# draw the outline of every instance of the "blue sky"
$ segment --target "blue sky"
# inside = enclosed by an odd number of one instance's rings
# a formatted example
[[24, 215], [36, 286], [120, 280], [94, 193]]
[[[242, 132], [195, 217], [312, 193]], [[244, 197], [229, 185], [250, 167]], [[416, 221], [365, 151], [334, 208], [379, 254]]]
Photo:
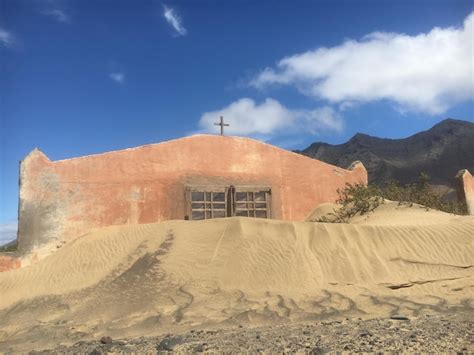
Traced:
[[67, 158], [152, 143], [201, 132], [218, 133], [212, 124], [222, 114], [230, 123], [229, 134], [250, 136], [289, 149], [303, 149], [315, 140], [341, 144], [357, 132], [392, 138], [404, 137], [428, 128], [448, 116], [473, 122], [473, 35], [474, 19], [472, 2], [460, 0], [391, 1], [387, 0], [255, 1], [165, 1], [0, 0], [0, 238], [7, 239], [14, 235], [18, 195], [18, 161], [37, 146], [52, 160]]

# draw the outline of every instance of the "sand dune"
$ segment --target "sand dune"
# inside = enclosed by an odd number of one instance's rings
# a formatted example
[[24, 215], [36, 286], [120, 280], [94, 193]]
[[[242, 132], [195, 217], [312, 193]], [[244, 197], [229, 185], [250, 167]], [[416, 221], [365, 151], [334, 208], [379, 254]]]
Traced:
[[[465, 221], [466, 217], [446, 213], [432, 209], [416, 204], [401, 204], [388, 200], [384, 200], [384, 203], [379, 206], [372, 212], [367, 213], [363, 215], [358, 215], [351, 218], [350, 224], [390, 225], [407, 226], [433, 225], [451, 223], [455, 223], [458, 221]], [[324, 216], [331, 219], [331, 215], [338, 210], [342, 206], [335, 203], [324, 203], [317, 206], [313, 212], [306, 218], [306, 221], [314, 221]]]
[[[131, 225], [107, 228], [84, 236], [66, 245], [54, 254], [29, 267], [0, 274], [0, 350], [12, 347], [19, 350], [52, 346], [61, 342], [69, 343], [102, 335], [123, 336], [143, 335], [185, 330], [193, 327], [258, 324], [292, 321], [305, 321], [320, 318], [387, 316], [396, 313], [414, 315], [472, 308], [473, 294], [474, 218], [457, 216], [421, 209], [399, 208], [390, 202], [374, 213], [351, 224], [331, 224], [234, 218], [197, 222], [173, 221], [144, 225]], [[25, 344], [25, 333], [31, 341]]]

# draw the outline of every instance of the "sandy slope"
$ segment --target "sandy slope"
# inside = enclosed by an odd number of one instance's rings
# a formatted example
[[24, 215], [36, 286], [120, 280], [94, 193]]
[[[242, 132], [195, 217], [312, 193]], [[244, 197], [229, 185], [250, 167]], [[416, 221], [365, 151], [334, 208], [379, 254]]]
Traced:
[[243, 324], [261, 324], [352, 316], [373, 317], [399, 313], [414, 315], [472, 308], [473, 294], [474, 218], [456, 216], [420, 209], [400, 209], [394, 204], [386, 204], [378, 211], [351, 224], [330, 224], [234, 218], [199, 222], [173, 221], [154, 224], [111, 227], [87, 235], [66, 245], [51, 256], [29, 267], [0, 274], [0, 350], [12, 347], [17, 350], [47, 347], [102, 335], [123, 336], [145, 335], [184, 330], [192, 327]]
[[[427, 208], [423, 206], [416, 204], [411, 205], [407, 204], [401, 204], [388, 200], [384, 200], [384, 203], [377, 207], [375, 211], [353, 217], [349, 223], [354, 224], [387, 225], [402, 226], [414, 226], [427, 225], [448, 224], [466, 220], [466, 217], [462, 217]], [[306, 221], [314, 221], [324, 216], [331, 218], [331, 214], [337, 211], [342, 206], [335, 203], [324, 203], [317, 206], [311, 214], [307, 216]]]

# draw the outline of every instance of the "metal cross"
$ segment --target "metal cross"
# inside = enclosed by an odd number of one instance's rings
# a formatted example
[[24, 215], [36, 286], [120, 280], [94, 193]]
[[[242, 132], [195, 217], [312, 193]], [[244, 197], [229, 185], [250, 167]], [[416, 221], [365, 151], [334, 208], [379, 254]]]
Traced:
[[220, 123], [214, 123], [215, 126], [220, 126], [221, 136], [225, 135], [224, 134], [224, 126], [229, 126], [229, 124], [225, 124], [224, 121], [223, 117], [221, 115], [220, 119]]

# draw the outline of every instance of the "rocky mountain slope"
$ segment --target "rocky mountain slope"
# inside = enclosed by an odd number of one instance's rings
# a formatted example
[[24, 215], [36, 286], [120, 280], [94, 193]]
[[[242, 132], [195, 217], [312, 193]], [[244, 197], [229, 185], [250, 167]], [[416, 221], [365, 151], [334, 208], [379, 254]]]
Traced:
[[431, 184], [453, 186], [455, 182], [454, 177], [459, 170], [466, 168], [474, 172], [474, 123], [452, 119], [446, 119], [428, 130], [403, 139], [389, 139], [374, 137], [360, 133], [353, 136], [347, 143], [335, 145], [319, 142], [314, 143], [304, 150], [296, 152], [316, 159], [342, 167], [346, 167], [355, 160], [362, 161], [369, 173], [369, 182], [376, 184], [382, 184], [394, 179], [403, 184], [415, 182], [422, 171], [426, 173], [431, 177]]

